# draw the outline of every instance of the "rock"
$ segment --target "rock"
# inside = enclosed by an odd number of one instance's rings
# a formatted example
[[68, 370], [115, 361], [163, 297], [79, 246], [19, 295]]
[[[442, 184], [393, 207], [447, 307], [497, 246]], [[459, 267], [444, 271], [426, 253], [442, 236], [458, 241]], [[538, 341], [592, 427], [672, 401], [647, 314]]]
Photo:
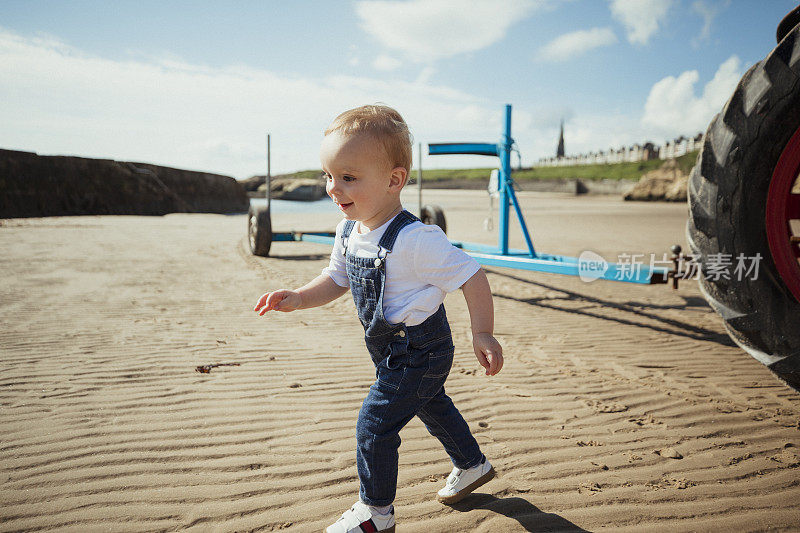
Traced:
[[624, 200], [645, 201], [668, 201], [681, 202], [687, 200], [687, 192], [688, 176], [682, 173], [674, 159], [669, 159], [659, 168], [643, 175], [637, 184], [623, 195]]
[[677, 459], [682, 459], [683, 457], [678, 451], [673, 448], [669, 447], [664, 449], [658, 450], [654, 452], [661, 456], [666, 458]]
[[[272, 198], [277, 199], [301, 201], [314, 201], [318, 200], [326, 195], [325, 184], [323, 180], [298, 178], [296, 179], [285, 178], [271, 180], [272, 192]], [[258, 197], [266, 197], [266, 182], [258, 187]]]
[[[322, 172], [304, 171], [300, 173], [275, 175], [271, 179], [271, 190], [273, 199], [297, 200], [302, 201], [314, 201], [326, 196], [325, 182]], [[266, 198], [266, 175], [256, 175], [239, 182], [245, 189], [250, 197], [261, 198]]]
[[79, 215], [160, 215], [177, 212], [231, 213], [247, 211], [250, 204], [244, 189], [233, 177], [141, 163], [63, 156], [40, 156], [35, 153], [0, 149], [0, 218]]
[[664, 200], [675, 202], [685, 202], [687, 199], [688, 177], [687, 175], [679, 175], [668, 187], [664, 196]]
[[265, 175], [255, 175], [248, 178], [240, 180], [239, 182], [247, 193], [255, 193], [259, 188], [265, 181]]

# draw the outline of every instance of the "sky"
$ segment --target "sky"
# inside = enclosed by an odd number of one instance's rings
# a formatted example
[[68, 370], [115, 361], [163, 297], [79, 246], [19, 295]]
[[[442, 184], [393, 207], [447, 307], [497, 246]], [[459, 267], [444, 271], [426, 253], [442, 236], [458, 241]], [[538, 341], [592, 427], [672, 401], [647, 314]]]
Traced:
[[512, 132], [525, 167], [555, 154], [562, 119], [567, 155], [653, 142], [659, 146], [670, 139], [702, 132], [728, 99], [742, 75], [773, 49], [778, 21], [797, 4], [794, 0], [421, 0], [292, 1], [120, 0], [0, 0], [0, 148], [36, 152], [43, 155], [71, 155], [151, 163], [246, 178], [266, 171], [266, 134], [271, 134], [271, 174], [319, 168], [319, 147], [325, 127], [342, 111], [364, 104], [383, 103], [398, 109], [408, 123], [416, 145], [423, 144], [423, 168], [496, 167], [498, 158], [475, 156], [427, 156], [427, 142], [499, 142], [507, 103], [512, 105]]

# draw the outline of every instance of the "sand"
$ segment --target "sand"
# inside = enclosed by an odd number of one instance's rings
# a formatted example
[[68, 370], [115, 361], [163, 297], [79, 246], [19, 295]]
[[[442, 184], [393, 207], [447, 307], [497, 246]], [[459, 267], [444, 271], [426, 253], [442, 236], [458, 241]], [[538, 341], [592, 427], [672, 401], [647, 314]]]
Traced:
[[[329, 247], [310, 243], [275, 243], [271, 258], [251, 257], [245, 243], [245, 216], [175, 214], [162, 217], [82, 217], [4, 220], [0, 226], [0, 352], [0, 428], [0, 530], [91, 531], [320, 531], [358, 498], [353, 433], [357, 411], [374, 375], [349, 296], [315, 310], [258, 317], [251, 309], [263, 291], [301, 285], [325, 266]], [[399, 532], [792, 530], [800, 523], [800, 396], [734, 345], [692, 281], [677, 289], [597, 281], [500, 268], [487, 269], [496, 305], [496, 335], [505, 347], [506, 364], [499, 376], [485, 377], [472, 354], [466, 305], [457, 291], [446, 300], [456, 342], [456, 360], [447, 386], [499, 476], [452, 509], [435, 502], [435, 494], [452, 467], [439, 444], [416, 418], [402, 433], [396, 512]], [[683, 239], [686, 205], [625, 203], [617, 198], [520, 193], [538, 250], [573, 255], [589, 249], [614, 260], [619, 253], [662, 253]], [[496, 233], [483, 230], [489, 202], [481, 191], [431, 191], [425, 201], [444, 206], [453, 239], [496, 243]], [[332, 230], [340, 216], [328, 213], [274, 214], [275, 230]], [[195, 366], [214, 363], [240, 363], [198, 374]], [[521, 233], [514, 229], [511, 246], [523, 246]]]

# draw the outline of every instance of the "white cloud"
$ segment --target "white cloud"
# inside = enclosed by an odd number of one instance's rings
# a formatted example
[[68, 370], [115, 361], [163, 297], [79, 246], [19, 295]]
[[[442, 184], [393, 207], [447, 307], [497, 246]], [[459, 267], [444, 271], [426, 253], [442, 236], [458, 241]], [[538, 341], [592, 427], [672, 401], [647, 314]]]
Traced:
[[422, 69], [416, 79], [415, 83], [420, 85], [424, 85], [428, 84], [430, 80], [435, 73], [435, 69], [429, 65], [422, 68]]
[[699, 34], [692, 41], [695, 46], [701, 41], [706, 40], [710, 37], [711, 27], [714, 20], [722, 10], [727, 8], [729, 6], [729, 2], [724, 2], [723, 4], [711, 5], [707, 2], [703, 0], [696, 0], [692, 5], [692, 11], [700, 15], [703, 20], [703, 26]]
[[668, 11], [672, 4], [672, 0], [612, 0], [610, 8], [613, 16], [625, 26], [629, 42], [633, 44], [646, 44], [664, 22]]
[[[382, 102], [396, 106], [408, 122], [416, 142], [498, 141], [504, 120], [503, 105], [478, 99], [459, 89], [430, 83], [435, 72], [429, 65], [422, 68], [416, 80], [403, 81], [344, 75], [316, 79], [279, 76], [269, 71], [242, 67], [213, 68], [174, 59], [114, 61], [88, 54], [54, 40], [24, 38], [0, 29], [0, 71], [10, 74], [0, 78], [0, 147], [50, 154], [65, 154], [145, 162], [220, 173], [242, 178], [265, 170], [265, 134], [271, 132], [273, 173], [318, 167], [318, 151], [323, 129], [342, 110], [367, 103]], [[572, 110], [543, 105], [538, 111], [518, 106], [513, 109], [513, 132], [526, 164], [554, 153], [560, 118], [566, 119], [568, 153], [609, 148], [616, 143], [642, 141], [644, 129], [636, 117], [617, 115], [573, 117]], [[423, 168], [486, 167], [497, 165], [497, 159], [475, 156], [424, 156]]]
[[359, 48], [354, 44], [349, 45], [348, 55], [349, 57], [347, 61], [351, 67], [357, 67], [361, 62], [359, 55]]
[[391, 71], [396, 69], [401, 66], [401, 62], [395, 58], [384, 54], [381, 54], [374, 60], [372, 64], [375, 69], [383, 71]]
[[[183, 62], [178, 59], [116, 61], [89, 54], [53, 39], [29, 38], [0, 29], [0, 135], [0, 147], [49, 154], [62, 154], [145, 162], [232, 175], [240, 178], [265, 171], [265, 133], [272, 133], [272, 169], [277, 172], [319, 167], [318, 151], [323, 129], [340, 111], [367, 103], [382, 102], [399, 107], [418, 142], [433, 142], [467, 139], [494, 140], [499, 136], [503, 111], [460, 90], [428, 82], [432, 71], [425, 68], [415, 82], [342, 75], [325, 78], [283, 77], [266, 70], [237, 66], [215, 68]], [[457, 157], [426, 158], [425, 167], [452, 167], [464, 162]]]
[[402, 52], [415, 61], [431, 61], [485, 48], [502, 39], [511, 25], [527, 16], [536, 9], [544, 7], [549, 3], [543, 0], [474, 0], [467, 5], [457, 0], [371, 0], [357, 2], [355, 8], [363, 29], [388, 48]]
[[695, 96], [695, 86], [699, 80], [699, 73], [695, 70], [683, 72], [677, 77], [669, 76], [659, 81], [652, 86], [645, 105], [642, 124], [661, 134], [666, 138], [694, 133], [705, 130], [710, 120], [722, 107], [732, 93], [743, 73], [739, 58], [734, 55], [721, 64], [714, 76], [705, 86], [700, 96]]
[[544, 46], [538, 53], [538, 59], [545, 61], [560, 61], [567, 60], [585, 53], [593, 49], [613, 44], [617, 42], [617, 38], [613, 31], [609, 28], [593, 28], [589, 30], [582, 30], [576, 31], [559, 36]]

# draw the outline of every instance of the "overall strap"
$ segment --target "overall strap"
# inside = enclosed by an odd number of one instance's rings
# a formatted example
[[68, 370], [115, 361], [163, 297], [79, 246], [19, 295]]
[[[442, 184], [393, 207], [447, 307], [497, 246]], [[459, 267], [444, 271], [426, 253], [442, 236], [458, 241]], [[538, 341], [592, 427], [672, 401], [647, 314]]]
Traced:
[[346, 220], [344, 226], [343, 225], [342, 236], [344, 238], [348, 238], [353, 229], [355, 224], [355, 220]]
[[348, 239], [355, 225], [355, 221], [351, 220], [346, 220], [341, 234], [344, 254], [346, 255], [347, 251], [347, 245]]
[[391, 252], [398, 234], [407, 225], [419, 220], [418, 218], [406, 210], [402, 210], [394, 219], [384, 233], [379, 243], [379, 247], [389, 252]]

